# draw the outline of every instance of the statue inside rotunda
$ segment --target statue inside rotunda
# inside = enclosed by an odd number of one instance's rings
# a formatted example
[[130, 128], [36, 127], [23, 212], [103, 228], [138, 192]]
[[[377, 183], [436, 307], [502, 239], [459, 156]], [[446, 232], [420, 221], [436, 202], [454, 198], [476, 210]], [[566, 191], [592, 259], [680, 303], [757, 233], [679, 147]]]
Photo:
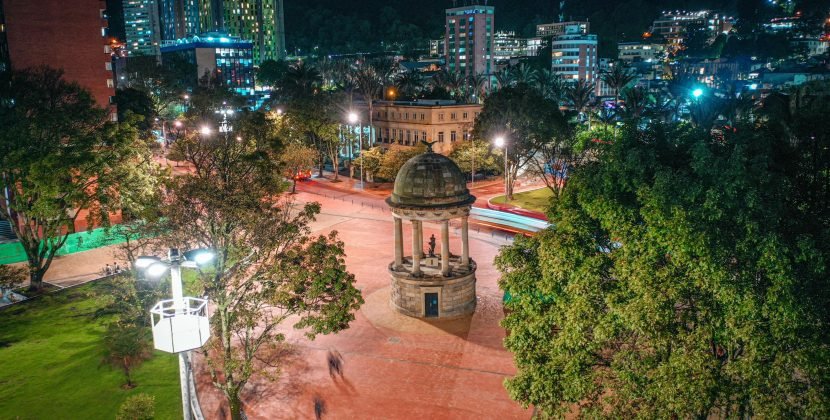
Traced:
[[[434, 153], [429, 143], [425, 152], [407, 161], [397, 174], [392, 194], [386, 201], [390, 207], [394, 218], [395, 258], [388, 268], [392, 282], [390, 302], [395, 310], [411, 317], [444, 319], [461, 317], [473, 313], [476, 305], [476, 264], [469, 255], [468, 222], [471, 206], [475, 199], [468, 190], [464, 174], [452, 160], [443, 155]], [[424, 223], [440, 225], [440, 245], [434, 236], [426, 243], [430, 252], [424, 253]], [[461, 251], [450, 249], [450, 221], [460, 222]], [[404, 255], [403, 223], [411, 223], [411, 255]], [[437, 244], [440, 251], [435, 253]]]

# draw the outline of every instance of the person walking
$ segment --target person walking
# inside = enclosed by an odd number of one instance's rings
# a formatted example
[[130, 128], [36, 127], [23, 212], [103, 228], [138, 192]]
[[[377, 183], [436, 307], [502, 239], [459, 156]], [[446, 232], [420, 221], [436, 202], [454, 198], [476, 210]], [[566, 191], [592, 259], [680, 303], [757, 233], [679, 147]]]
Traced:
[[112, 269], [108, 263], [105, 265], [105, 269], [104, 272], [106, 276], [108, 276], [112, 275]]
[[317, 420], [321, 420], [322, 416], [326, 411], [325, 403], [320, 396], [316, 395], [313, 400], [314, 405], [315, 419]]

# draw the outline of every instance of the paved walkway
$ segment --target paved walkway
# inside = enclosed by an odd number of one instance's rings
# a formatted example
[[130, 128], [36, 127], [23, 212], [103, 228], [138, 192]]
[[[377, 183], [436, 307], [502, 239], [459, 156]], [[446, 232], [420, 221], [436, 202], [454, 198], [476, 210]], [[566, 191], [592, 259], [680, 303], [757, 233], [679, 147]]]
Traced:
[[[105, 265], [108, 264], [112, 265], [116, 260], [122, 267], [126, 266], [126, 262], [118, 257], [119, 251], [117, 246], [109, 246], [87, 251], [75, 253], [63, 256], [55, 257], [50, 267], [45, 276], [44, 281], [62, 288], [86, 282], [102, 276]], [[15, 266], [25, 267], [27, 263], [16, 263]], [[23, 284], [28, 285], [28, 280]]]
[[[498, 274], [492, 264], [499, 247], [509, 241], [485, 231], [471, 232], [471, 256], [477, 263], [477, 308], [474, 315], [454, 321], [427, 322], [396, 314], [388, 305], [390, 279], [385, 267], [393, 258], [393, 225], [390, 213], [379, 206], [353, 204], [343, 196], [324, 196], [302, 191], [295, 196], [298, 202], [317, 201], [322, 204], [322, 213], [314, 225], [315, 233], [324, 234], [336, 229], [346, 244], [346, 263], [366, 301], [350, 328], [336, 335], [322, 336], [311, 342], [287, 324], [281, 330], [287, 337], [291, 350], [284, 355], [280, 380], [272, 382], [262, 379], [248, 385], [244, 393], [247, 415], [252, 419], [314, 418], [314, 398], [324, 400], [325, 418], [338, 419], [397, 418], [464, 419], [497, 418], [502, 419], [529, 418], [531, 414], [509, 398], [503, 386], [504, 379], [515, 372], [511, 356], [502, 346], [504, 331], [498, 324], [502, 316], [501, 294], [497, 285]], [[227, 418], [222, 395], [213, 389], [206, 372], [202, 369], [199, 379], [200, 398], [207, 418]], [[326, 359], [328, 349], [337, 349], [343, 356], [346, 365], [343, 378], [329, 376]], [[439, 235], [439, 225], [425, 224], [424, 236]], [[451, 240], [451, 249], [460, 250], [460, 239], [456, 233]], [[405, 241], [405, 253], [409, 253], [409, 241]]]

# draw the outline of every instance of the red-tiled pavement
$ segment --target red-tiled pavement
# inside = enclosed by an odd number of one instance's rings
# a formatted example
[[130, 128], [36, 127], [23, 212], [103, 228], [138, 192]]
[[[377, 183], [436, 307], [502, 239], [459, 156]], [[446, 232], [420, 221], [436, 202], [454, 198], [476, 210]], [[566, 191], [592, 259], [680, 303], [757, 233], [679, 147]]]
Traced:
[[[460, 320], [430, 323], [406, 317], [393, 312], [388, 306], [389, 280], [386, 268], [393, 258], [393, 226], [389, 212], [340, 200], [300, 192], [298, 200], [318, 200], [323, 206], [323, 213], [315, 224], [318, 234], [337, 229], [346, 244], [348, 269], [355, 275], [366, 302], [348, 329], [335, 335], [321, 336], [311, 342], [289, 327], [283, 329], [294, 353], [286, 357], [281, 376], [275, 383], [261, 378], [245, 389], [246, 414], [252, 419], [314, 418], [314, 397], [324, 400], [325, 412], [323, 418], [342, 419], [399, 418], [460, 419], [469, 418], [530, 418], [530, 412], [511, 401], [503, 387], [503, 380], [515, 371], [511, 356], [502, 346], [504, 330], [497, 324], [502, 317], [501, 295], [497, 286], [497, 272], [491, 264], [501, 242], [485, 233], [471, 233], [471, 255], [478, 264], [477, 281], [478, 308], [473, 316]], [[206, 418], [224, 418], [223, 398], [211, 385], [203, 370], [199, 380], [200, 397]], [[334, 379], [329, 376], [326, 356], [329, 349], [337, 349], [344, 358], [344, 377]], [[425, 239], [433, 234], [440, 238], [438, 225], [425, 225]], [[451, 252], [460, 253], [460, 239], [456, 236], [451, 239]], [[408, 255], [412, 240], [405, 240]], [[403, 233], [410, 239], [408, 226]]]

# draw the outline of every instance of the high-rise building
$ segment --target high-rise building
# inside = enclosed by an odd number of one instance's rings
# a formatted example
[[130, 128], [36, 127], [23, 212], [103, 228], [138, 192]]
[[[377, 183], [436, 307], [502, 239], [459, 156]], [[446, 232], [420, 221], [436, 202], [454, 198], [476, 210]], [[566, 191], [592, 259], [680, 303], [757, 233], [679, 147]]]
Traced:
[[4, 20], [2, 24], [5, 35], [9, 61], [14, 70], [43, 65], [64, 70], [64, 79], [76, 82], [90, 91], [100, 107], [111, 107], [114, 119], [115, 113], [110, 101], [115, 92], [111, 62], [111, 51], [106, 39], [107, 21], [105, 14], [106, 5], [103, 0], [0, 0]]
[[567, 28], [572, 28], [569, 30], [573, 31], [573, 27], [577, 27], [579, 32], [583, 34], [588, 34], [590, 31], [590, 25], [588, 21], [570, 21], [568, 22], [558, 22], [546, 24], [538, 24], [536, 30], [536, 35], [539, 37], [553, 37], [565, 34]]
[[161, 40], [172, 40], [184, 38], [191, 35], [201, 33], [200, 6], [200, 0], [160, 0], [161, 34]]
[[494, 72], [494, 56], [493, 52], [494, 40], [494, 6], [473, 5], [446, 9], [445, 16], [445, 56], [448, 69], [452, 72], [459, 72], [465, 75], [490, 74]]
[[283, 58], [285, 54], [285, 38], [283, 0], [202, 0], [201, 9], [201, 23], [203, 31], [225, 31], [236, 37], [253, 42], [253, 58], [256, 65], [268, 59], [276, 60]]
[[578, 24], [566, 28], [565, 33], [554, 38], [551, 43], [552, 57], [552, 65], [551, 70], [562, 77], [565, 82], [574, 83], [580, 80], [595, 82], [597, 78], [598, 59], [597, 52], [597, 35], [582, 33]]
[[158, 56], [160, 45], [160, 24], [158, 4], [156, 0], [123, 0], [123, 6], [125, 30], [125, 46], [129, 56]]

